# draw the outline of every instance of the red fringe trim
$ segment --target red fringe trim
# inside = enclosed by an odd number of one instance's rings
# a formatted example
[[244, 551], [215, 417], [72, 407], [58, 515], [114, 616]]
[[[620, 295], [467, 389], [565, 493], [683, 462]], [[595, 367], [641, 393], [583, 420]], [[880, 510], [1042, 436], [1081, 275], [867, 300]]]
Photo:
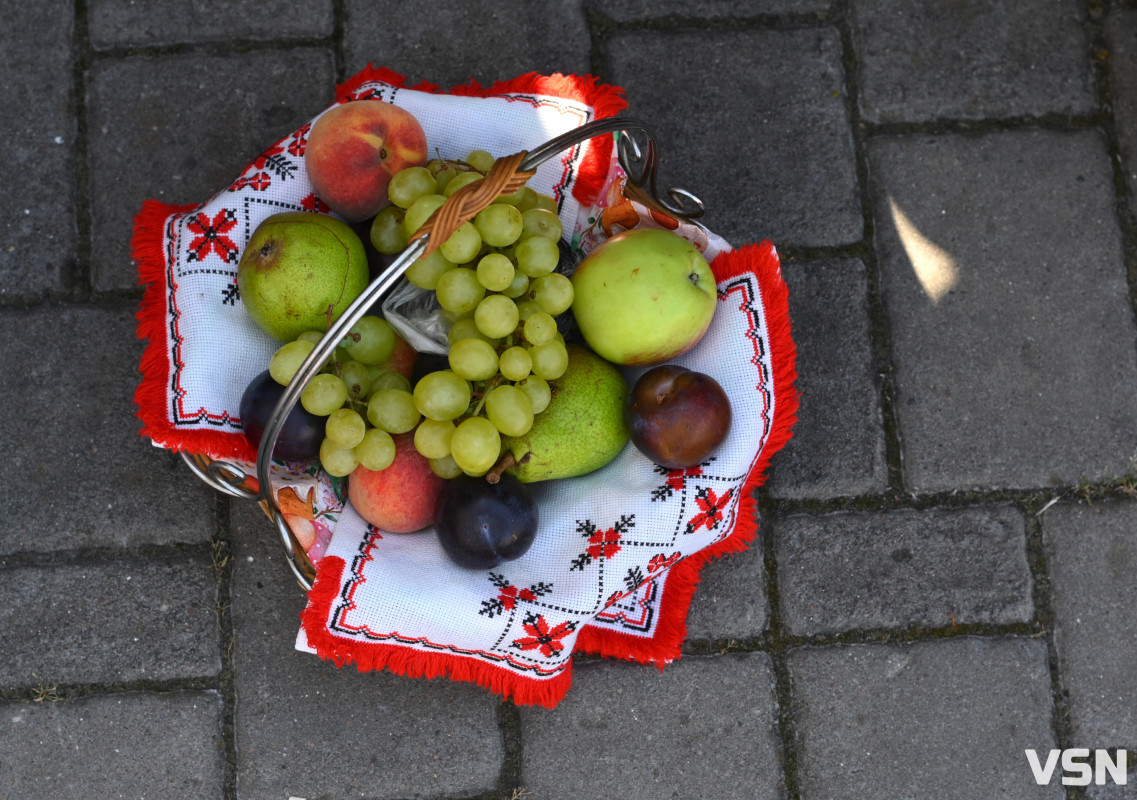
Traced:
[[340, 557], [328, 556], [319, 561], [317, 579], [308, 595], [309, 604], [301, 614], [301, 622], [309, 643], [323, 660], [331, 660], [338, 668], [353, 663], [360, 672], [383, 669], [402, 676], [416, 678], [441, 678], [477, 684], [504, 698], [509, 698], [519, 705], [537, 705], [552, 709], [564, 697], [571, 683], [571, 660], [561, 672], [549, 679], [533, 679], [475, 659], [449, 654], [424, 653], [407, 647], [373, 642], [342, 641], [327, 629], [326, 623], [339, 592], [346, 564]]
[[758, 527], [756, 489], [764, 483], [770, 460], [790, 439], [797, 416], [799, 396], [794, 384], [796, 379], [796, 351], [791, 335], [787, 288], [776, 251], [768, 240], [758, 245], [748, 245], [719, 255], [712, 264], [717, 283], [752, 271], [758, 277], [762, 305], [769, 336], [773, 373], [775, 412], [768, 440], [743, 484], [734, 530], [720, 542], [696, 553], [673, 566], [666, 575], [661, 589], [660, 616], [654, 636], [650, 638], [592, 625], [585, 626], [576, 640], [576, 651], [644, 663], [655, 663], [659, 668], [680, 657], [682, 644], [686, 637], [686, 618], [703, 566], [714, 558], [745, 550], [756, 536]]
[[[489, 97], [505, 94], [540, 94], [574, 100], [593, 107], [597, 119], [614, 116], [627, 107], [622, 88], [600, 83], [596, 77], [589, 75], [568, 75], [557, 73], [548, 76], [530, 72], [509, 80], [495, 82], [488, 88], [473, 80], [443, 91], [436, 85], [424, 81], [412, 86], [406, 86], [406, 77], [387, 68], [370, 65], [337, 87], [337, 101], [344, 102], [364, 84], [370, 81], [380, 81], [397, 87], [437, 94], [441, 93], [459, 96]], [[614, 140], [610, 134], [593, 139], [576, 177], [573, 190], [574, 197], [586, 207], [595, 202], [603, 189], [610, 162]]]

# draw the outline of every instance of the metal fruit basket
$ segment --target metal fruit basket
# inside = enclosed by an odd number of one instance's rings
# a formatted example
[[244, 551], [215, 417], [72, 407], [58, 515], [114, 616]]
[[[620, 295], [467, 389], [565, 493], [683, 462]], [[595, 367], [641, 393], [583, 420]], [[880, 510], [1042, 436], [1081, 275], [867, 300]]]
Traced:
[[256, 456], [256, 487], [242, 468], [230, 462], [181, 451], [188, 468], [211, 487], [233, 497], [257, 501], [276, 526], [291, 570], [302, 588], [311, 590], [316, 576], [316, 568], [296, 538], [275, 498], [270, 477], [273, 451], [284, 422], [300, 398], [303, 388], [317, 373], [354, 324], [394, 289], [408, 267], [430, 251], [432, 238], [437, 246], [451, 231], [472, 218], [493, 199], [520, 186], [537, 166], [564, 150], [597, 136], [616, 134], [617, 161], [627, 177], [623, 195], [649, 209], [673, 218], [691, 221], [705, 213], [702, 201], [686, 190], [670, 187], [661, 198], [656, 182], [658, 151], [654, 135], [643, 122], [617, 116], [592, 121], [550, 140], [538, 147], [499, 161], [483, 183], [491, 187], [471, 203], [463, 192], [455, 193], [401, 253], [338, 318], [302, 364], [268, 419]]

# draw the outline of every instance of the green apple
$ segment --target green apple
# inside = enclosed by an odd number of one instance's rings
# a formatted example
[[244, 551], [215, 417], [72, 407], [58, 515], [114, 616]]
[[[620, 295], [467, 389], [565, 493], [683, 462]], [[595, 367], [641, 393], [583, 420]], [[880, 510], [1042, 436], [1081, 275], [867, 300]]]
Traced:
[[367, 256], [361, 240], [348, 225], [330, 216], [306, 212], [285, 212], [268, 217], [255, 230], [244, 250], [238, 266], [237, 282], [243, 304], [256, 323], [274, 338], [287, 343], [309, 330], [324, 331], [367, 287], [369, 277]]
[[593, 250], [579, 265], [572, 277], [574, 292], [572, 310], [581, 332], [589, 346], [603, 358], [620, 365], [649, 365], [662, 363], [689, 350], [703, 337], [711, 322], [717, 303], [717, 286], [710, 266], [701, 253], [683, 237], [665, 230], [645, 228], [630, 230], [612, 237]]

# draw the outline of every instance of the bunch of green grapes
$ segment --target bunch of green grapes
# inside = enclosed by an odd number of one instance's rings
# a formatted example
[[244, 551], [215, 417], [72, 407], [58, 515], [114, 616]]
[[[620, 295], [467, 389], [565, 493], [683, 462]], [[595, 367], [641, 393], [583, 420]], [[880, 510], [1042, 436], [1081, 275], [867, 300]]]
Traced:
[[[552, 399], [549, 382], [561, 376], [568, 366], [568, 353], [556, 319], [573, 304], [573, 283], [557, 270], [562, 230], [554, 199], [525, 185], [511, 194], [500, 197], [457, 230], [431, 254], [411, 264], [405, 275], [412, 284], [433, 292], [449, 324], [449, 369], [426, 374], [413, 388], [414, 407], [423, 419], [415, 431], [414, 444], [439, 476], [483, 475], [493, 467], [501, 453], [501, 436], [523, 436]], [[407, 168], [392, 176], [389, 187], [390, 204], [374, 219], [370, 235], [373, 244], [381, 253], [394, 254], [405, 248], [411, 235], [459, 188], [482, 178], [493, 164], [493, 156], [482, 150], [471, 152], [464, 161], [434, 160], [425, 166]]]
[[[366, 314], [357, 321], [326, 363], [301, 391], [300, 404], [310, 413], [326, 419], [319, 457], [323, 469], [332, 476], [346, 477], [360, 465], [372, 470], [383, 470], [394, 461], [396, 450], [392, 435], [412, 431], [421, 419], [412, 398], [410, 381], [401, 373], [383, 367], [395, 350], [397, 338], [389, 323], [380, 317]], [[274, 381], [287, 386], [324, 335], [317, 331], [309, 331], [279, 348], [270, 360], [269, 371]]]

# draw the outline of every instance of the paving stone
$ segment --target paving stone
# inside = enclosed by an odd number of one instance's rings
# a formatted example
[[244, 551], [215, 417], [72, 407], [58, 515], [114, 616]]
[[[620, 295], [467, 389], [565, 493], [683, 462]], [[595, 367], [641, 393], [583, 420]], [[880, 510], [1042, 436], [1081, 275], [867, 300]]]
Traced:
[[788, 654], [797, 740], [796, 776], [801, 800], [841, 797], [879, 797], [945, 800], [980, 797], [1060, 799], [1066, 795], [1058, 781], [1048, 786], [1037, 786], [1023, 753], [1027, 747], [1043, 753], [1057, 746], [1051, 726], [1052, 703], [1046, 644], [1039, 639], [987, 639], [959, 637], [904, 645], [851, 645], [803, 648]]
[[433, 4], [431, 13], [407, 13], [405, 3], [394, 0], [345, 0], [344, 48], [348, 75], [370, 64], [387, 67], [407, 77], [412, 86], [422, 80], [446, 88], [475, 80], [485, 86], [534, 71], [543, 74], [587, 74], [590, 70], [590, 36], [579, 0], [561, 0], [552, 4], [536, 4], [520, 0], [442, 0]]
[[597, 5], [597, 9], [605, 16], [620, 22], [676, 17], [691, 18], [733, 19], [776, 14], [800, 14], [811, 13], [818, 14], [828, 11], [831, 6], [831, 0], [753, 0], [742, 5], [735, 0], [704, 0], [693, 2], [689, 0], [605, 0]]
[[173, 556], [169, 557], [137, 557], [88, 563], [0, 569], [0, 576], [9, 600], [0, 610], [0, 629], [5, 631], [5, 657], [0, 663], [0, 686], [33, 686], [39, 683], [108, 683], [214, 676], [221, 670], [216, 621], [217, 598], [215, 574], [209, 557]]
[[761, 525], [759, 533], [747, 550], [727, 555], [707, 563], [700, 572], [700, 581], [692, 600], [687, 619], [687, 638], [692, 639], [746, 638], [760, 636], [766, 629], [769, 617], [769, 606], [766, 592], [767, 582], [763, 556]]
[[878, 251], [895, 368], [896, 398], [906, 489], [922, 492], [975, 487], [1037, 487], [1124, 474], [1137, 447], [1137, 371], [1132, 344], [1135, 332], [1114, 206], [1112, 174], [1102, 137], [1095, 131], [1065, 133], [1031, 130], [972, 136], [920, 136], [872, 139], [869, 148]]
[[185, 468], [179, 457], [157, 449], [140, 437], [133, 399], [142, 347], [136, 339], [133, 307], [41, 306], [28, 310], [0, 309], [0, 373], [9, 377], [0, 383], [0, 477], [8, 498], [0, 531], [0, 553], [208, 541], [212, 531], [214, 494]]
[[496, 715], [500, 704], [497, 697], [477, 686], [445, 680], [407, 679], [383, 672], [360, 673], [353, 667], [340, 668], [294, 648], [305, 597], [286, 565], [275, 529], [255, 503], [235, 500], [231, 513], [235, 555], [232, 597], [235, 642], [233, 650], [237, 707], [235, 724], [240, 798], [263, 800], [295, 797], [364, 797], [368, 798], [455, 797], [490, 792], [495, 785], [505, 757]]
[[1137, 7], [1127, 9], [1115, 8], [1111, 10], [1105, 28], [1109, 53], [1112, 106], [1115, 115], [1123, 160], [1123, 168], [1128, 184], [1131, 212], [1135, 211], [1133, 197], [1137, 196]]
[[825, 499], [877, 493], [886, 489], [888, 478], [881, 407], [870, 336], [870, 317], [866, 269], [858, 258], [785, 265], [784, 272], [788, 286], [793, 336], [796, 347], [797, 389], [801, 396], [792, 440], [773, 459], [769, 483], [770, 494], [778, 498]]
[[573, 688], [555, 710], [521, 708], [523, 750], [521, 786], [533, 796], [544, 799], [618, 797], [631, 800], [665, 797], [673, 799], [720, 797], [783, 798], [785, 792], [772, 667], [765, 653], [705, 657], [686, 657], [659, 671], [652, 667], [611, 661], [574, 663]]
[[[1108, 774], [1103, 776], [1103, 784], [1097, 785], [1095, 776], [1093, 784], [1085, 788], [1086, 800], [1137, 800], [1137, 748], [1131, 747], [1126, 752], [1126, 759], [1127, 769], [1124, 782], [1119, 784], [1114, 782], [1113, 776]], [[1110, 758], [1117, 759], [1116, 754], [1111, 751]]]
[[87, 18], [90, 41], [95, 48], [122, 46], [151, 46], [216, 41], [250, 40], [279, 42], [290, 38], [331, 36], [334, 28], [332, 0], [321, 0], [297, 4], [279, 0], [237, 0], [220, 4], [202, 1], [187, 3], [176, 0], [92, 0], [88, 3]]
[[137, 269], [130, 257], [130, 239], [134, 218], [145, 200], [153, 198], [171, 204], [198, 204], [228, 186], [258, 153], [317, 114], [334, 99], [335, 72], [330, 50], [298, 47], [287, 51], [253, 51], [230, 55], [189, 54], [100, 60], [88, 71], [88, 134], [92, 231], [92, 284], [98, 290], [131, 288], [137, 283]]
[[69, 276], [76, 259], [77, 224], [75, 186], [77, 125], [73, 108], [73, 3], [63, 0], [52, 0], [24, 5], [4, 15], [5, 23], [0, 28], [0, 47], [5, 64], [0, 85], [0, 105], [4, 110], [4, 158], [0, 160], [0, 227], [0, 297], [63, 291], [69, 287]]
[[[851, 133], [844, 100], [845, 81], [840, 36], [833, 28], [785, 30], [713, 30], [666, 32], [647, 31], [616, 35], [605, 43], [605, 56], [611, 67], [610, 81], [625, 88], [629, 104], [628, 115], [646, 123], [655, 134], [659, 148], [659, 186], [681, 186], [700, 197], [707, 206], [706, 225], [735, 244], [771, 239], [778, 245], [838, 245], [858, 241], [864, 232]], [[659, 78], [660, 64], [677, 80]]]
[[1096, 101], [1088, 38], [1083, 28], [1084, 6], [1076, 0], [1058, 0], [1046, 3], [991, 3], [984, 0], [960, 0], [950, 3], [927, 0], [899, 3], [882, 0], [852, 0], [851, 15], [855, 52], [860, 63], [860, 106], [867, 122], [901, 122], [945, 118], [973, 119], [1030, 115], [1093, 113]]
[[1131, 747], [1130, 758], [1137, 760], [1137, 676], [1137, 623], [1132, 612], [1137, 605], [1137, 502], [1089, 505], [1064, 503], [1053, 506], [1041, 517], [1053, 592], [1052, 602], [1056, 620], [1055, 639], [1064, 687], [1068, 695], [1071, 724], [1071, 746], [1092, 748]]
[[953, 624], [1006, 624], [1029, 621], [1033, 617], [1032, 582], [1026, 557], [1024, 522], [1020, 512], [1010, 505], [958, 509], [898, 510], [882, 512], [844, 512], [817, 516], [792, 515], [775, 524], [775, 553], [778, 565], [778, 592], [783, 624], [789, 634], [803, 636], [837, 633], [856, 629], [945, 628]]
[[4, 798], [52, 797], [58, 800], [91, 800], [95, 798], [223, 798], [224, 760], [220, 730], [222, 701], [216, 691], [161, 693], [122, 693], [53, 702], [0, 702], [0, 788]]

